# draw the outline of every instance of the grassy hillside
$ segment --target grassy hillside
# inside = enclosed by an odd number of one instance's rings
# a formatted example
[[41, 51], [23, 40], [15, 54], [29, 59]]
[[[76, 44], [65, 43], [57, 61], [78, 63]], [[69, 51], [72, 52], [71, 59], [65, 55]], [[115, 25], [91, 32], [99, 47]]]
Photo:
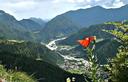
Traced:
[[111, 59], [115, 57], [117, 52], [118, 52], [118, 48], [120, 45], [121, 44], [114, 39], [107, 39], [105, 40], [104, 40], [96, 44], [95, 55], [97, 55], [98, 61], [100, 64], [104, 64], [108, 63], [109, 59]]
[[0, 64], [0, 82], [2, 79], [2, 82], [6, 81], [7, 82], [38, 82], [32, 78], [32, 77], [27, 75], [27, 74], [23, 72], [19, 72], [5, 69], [2, 64], [1, 66]]
[[[84, 81], [84, 77], [82, 75], [74, 74], [67, 72], [57, 66], [56, 63], [59, 61], [61, 61], [61, 58], [54, 52], [49, 51], [46, 47], [42, 46], [44, 45], [39, 46], [39, 44], [35, 44], [30, 42], [19, 42], [21, 41], [16, 42], [1, 40], [0, 43], [0, 56], [1, 64], [5, 66], [8, 69], [16, 69], [16, 70], [25, 72], [30, 75], [32, 75], [40, 82], [65, 82], [66, 78], [69, 77], [75, 77], [77, 78], [77, 82], [82, 82]], [[40, 59], [41, 57], [41, 60], [37, 60], [37, 55], [40, 54], [41, 54]], [[43, 52], [44, 51], [46, 52]]]
[[15, 40], [0, 40], [0, 52], [5, 52], [3, 51], [15, 54], [22, 54], [24, 56], [32, 58], [36, 60], [37, 59], [45, 61], [55, 65], [58, 64], [64, 63], [63, 62], [63, 58], [58, 54], [50, 50], [46, 47], [45, 46], [38, 43], [27, 42]]
[[55, 66], [46, 62], [42, 61], [34, 60], [34, 59], [23, 56], [21, 55], [23, 54], [13, 54], [6, 52], [0, 52], [0, 61], [1, 59], [3, 66], [4, 64], [6, 68], [9, 69], [15, 69], [26, 72], [30, 75], [32, 75], [40, 82], [65, 82], [66, 78], [69, 77], [76, 77], [77, 81], [78, 82], [83, 82], [84, 79], [83, 79], [82, 75], [72, 74], [65, 71], [61, 69], [57, 66]]

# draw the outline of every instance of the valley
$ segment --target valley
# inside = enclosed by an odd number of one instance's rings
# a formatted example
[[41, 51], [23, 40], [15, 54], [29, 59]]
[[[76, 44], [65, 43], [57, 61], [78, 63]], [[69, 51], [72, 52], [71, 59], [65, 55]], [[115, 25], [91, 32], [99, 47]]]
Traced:
[[[110, 80], [115, 80], [111, 82], [120, 82], [122, 81], [116, 81], [117, 77], [122, 80], [122, 78], [124, 79], [122, 82], [126, 82], [127, 77], [128, 68], [128, 61], [127, 63], [128, 53], [127, 51], [128, 47], [128, 8], [128, 4], [119, 8], [113, 8], [107, 9], [100, 6], [94, 6], [90, 8], [84, 9], [72, 10], [56, 16], [50, 20], [44, 20], [40, 18], [31, 17], [27, 19], [18, 20], [12, 15], [3, 10], [0, 10], [0, 72], [0, 79], [3, 78], [7, 80], [7, 82], [60, 82], [66, 82], [69, 77], [73, 82], [73, 78], [75, 78], [75, 82], [105, 82], [103, 81], [93, 81], [100, 79], [109, 81]], [[22, 75], [21, 78], [26, 78], [30, 80], [26, 81], [19, 79], [20, 75], [16, 77], [15, 73], [18, 73]], [[3, 72], [7, 74], [7, 76], [2, 76]], [[82, 40], [83, 42], [79, 44], [78, 40]], [[12, 79], [11, 76], [15, 76]], [[96, 37], [94, 40], [94, 35]], [[10, 77], [11, 79], [13, 81], [10, 81]], [[91, 47], [95, 47], [94, 49]], [[114, 79], [112, 78], [116, 78], [116, 80]]]
[[52, 41], [45, 45], [46, 47], [53, 51], [53, 50], [57, 53], [62, 57], [63, 57], [64, 61], [63, 62], [65, 63], [58, 65], [58, 66], [65, 70], [72, 70], [70, 69], [76, 70], [80, 70], [81, 67], [83, 69], [82, 72], [86, 71], [87, 69], [84, 68], [89, 68], [89, 64], [88, 61], [82, 58], [76, 58], [72, 56], [70, 55], [72, 54], [63, 55], [61, 52], [61, 50], [65, 50], [65, 52], [66, 52], [72, 49], [74, 47], [67, 46], [69, 47], [65, 46], [61, 46], [61, 47], [56, 45], [57, 42], [63, 40], [67, 38], [65, 36], [64, 38], [60, 38]]

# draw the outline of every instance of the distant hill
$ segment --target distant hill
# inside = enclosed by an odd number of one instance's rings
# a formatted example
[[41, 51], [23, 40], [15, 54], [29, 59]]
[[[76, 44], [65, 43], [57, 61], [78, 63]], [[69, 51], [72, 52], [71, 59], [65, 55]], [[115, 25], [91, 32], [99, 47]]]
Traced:
[[79, 24], [83, 26], [84, 27], [85, 27], [96, 24], [100, 24], [105, 22], [118, 21], [123, 21], [128, 19], [128, 10], [127, 12], [128, 8], [128, 5], [124, 5], [126, 6], [123, 6], [119, 8], [111, 9], [113, 8], [109, 9], [106, 9], [102, 7], [98, 6], [96, 6], [89, 8], [85, 9], [81, 9], [73, 11], [70, 11], [66, 13], [62, 14], [63, 15], [72, 20], [75, 24]]
[[26, 40], [34, 40], [33, 33], [29, 31], [20, 24], [19, 23], [13, 16], [1, 10], [0, 11], [0, 38], [3, 39], [11, 39]]
[[38, 42], [42, 40], [42, 36], [40, 34], [40, 30], [41, 30], [43, 29], [46, 22], [45, 22], [40, 19], [33, 18], [29, 19], [24, 19], [19, 21], [15, 19], [16, 18], [11, 15], [1, 10], [0, 11], [0, 39], [10, 39], [14, 40], [12, 39], [20, 40], [24, 40]]
[[36, 32], [37, 31], [41, 31], [39, 30], [43, 29], [44, 26], [42, 26], [38, 23], [30, 19], [22, 19], [24, 20], [20, 20], [19, 22], [24, 28], [25, 29], [29, 31]]
[[91, 25], [100, 24], [105, 22], [114, 21], [120, 21], [127, 20], [128, 18], [128, 5], [126, 5], [120, 8], [112, 9], [106, 9], [99, 6], [96, 6], [91, 8], [85, 9], [81, 9], [73, 11], [70, 11], [65, 13], [58, 16], [57, 16], [47, 23], [45, 27], [41, 32], [42, 37], [46, 37], [45, 40], [49, 40], [58, 38], [59, 37], [69, 36], [71, 34], [79, 30], [79, 29], [87, 27]]
[[24, 39], [29, 40], [27, 39], [32, 39], [31, 33], [30, 33], [23, 28], [24, 27], [20, 25], [16, 19], [12, 16], [8, 14], [1, 10], [0, 11], [0, 38], [3, 39], [1, 38], [15, 39]]
[[43, 27], [45, 26], [45, 24], [49, 21], [45, 20], [40, 19], [42, 18], [36, 18], [33, 17], [29, 18], [29, 19], [34, 21], [39, 24]]
[[40, 34], [43, 41], [46, 42], [50, 40], [62, 37], [67, 36], [73, 33], [78, 31], [79, 29], [79, 25], [73, 23], [73, 21], [65, 16], [60, 16], [62, 15], [58, 16], [55, 18], [54, 18], [45, 25], [44, 30], [43, 28], [41, 32], [40, 30]]

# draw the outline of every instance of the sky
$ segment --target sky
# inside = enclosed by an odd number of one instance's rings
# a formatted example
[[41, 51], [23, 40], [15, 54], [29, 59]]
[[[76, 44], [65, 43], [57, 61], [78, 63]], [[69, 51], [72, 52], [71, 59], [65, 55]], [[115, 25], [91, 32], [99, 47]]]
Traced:
[[47, 19], [51, 19], [56, 16], [71, 10], [76, 10], [81, 8], [84, 9], [89, 8], [95, 6], [101, 6], [105, 8], [118, 8], [122, 6], [123, 6], [128, 3], [128, 0], [0, 0], [0, 10], [3, 10], [8, 13], [12, 15], [18, 19], [18, 20], [25, 19], [32, 17], [41, 18], [45, 20]]

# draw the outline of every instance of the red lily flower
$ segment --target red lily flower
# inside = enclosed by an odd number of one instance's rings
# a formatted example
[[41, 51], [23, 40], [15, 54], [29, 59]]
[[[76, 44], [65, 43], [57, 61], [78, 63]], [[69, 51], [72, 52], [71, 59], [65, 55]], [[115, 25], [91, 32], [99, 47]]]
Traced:
[[88, 47], [91, 42], [96, 40], [96, 36], [92, 36], [90, 37], [86, 37], [86, 38], [82, 40], [78, 40], [79, 43], [84, 47]]

